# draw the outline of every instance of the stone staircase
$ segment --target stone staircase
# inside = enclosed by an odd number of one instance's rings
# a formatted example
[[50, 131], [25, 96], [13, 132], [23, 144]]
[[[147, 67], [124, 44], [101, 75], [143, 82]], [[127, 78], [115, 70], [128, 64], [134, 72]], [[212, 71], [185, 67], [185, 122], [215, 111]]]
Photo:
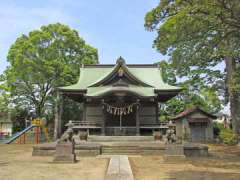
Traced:
[[143, 144], [148, 143], [152, 144], [153, 143], [155, 144], [153, 136], [89, 136], [88, 138], [88, 142], [96, 143], [100, 143], [101, 145], [101, 154], [106, 155], [137, 155], [142, 154], [143, 148], [140, 146]]
[[119, 146], [115, 145], [117, 146], [102, 146], [101, 149], [101, 154], [104, 155], [134, 155], [141, 154], [141, 149], [137, 146], [128, 146], [130, 145], [123, 146]]
[[89, 136], [88, 137], [88, 141], [93, 142], [147, 142], [154, 141], [154, 137], [152, 136], [97, 136], [91, 135]]

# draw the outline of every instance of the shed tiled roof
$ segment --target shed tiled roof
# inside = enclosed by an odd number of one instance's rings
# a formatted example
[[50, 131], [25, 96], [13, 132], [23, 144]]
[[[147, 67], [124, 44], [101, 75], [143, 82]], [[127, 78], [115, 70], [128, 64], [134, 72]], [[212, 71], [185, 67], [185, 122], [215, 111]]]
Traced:
[[190, 115], [195, 112], [200, 112], [213, 119], [216, 119], [217, 117], [205, 111], [198, 107], [195, 107], [187, 109], [179, 114], [173, 118], [172, 119], [172, 120], [176, 120], [181, 119], [189, 115]]

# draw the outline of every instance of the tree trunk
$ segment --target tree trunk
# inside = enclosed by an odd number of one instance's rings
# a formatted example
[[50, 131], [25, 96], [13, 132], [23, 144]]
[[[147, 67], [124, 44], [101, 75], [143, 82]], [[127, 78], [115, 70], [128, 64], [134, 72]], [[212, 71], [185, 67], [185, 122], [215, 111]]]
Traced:
[[226, 71], [226, 82], [227, 90], [229, 95], [230, 109], [232, 120], [233, 131], [237, 134], [239, 135], [240, 133], [240, 102], [238, 92], [233, 89], [235, 88], [232, 88], [233, 83], [234, 83], [233, 79], [236, 72], [236, 63], [234, 59], [230, 57], [226, 57], [225, 59]]
[[40, 104], [35, 105], [36, 107], [36, 114], [37, 118], [41, 118], [43, 114], [42, 111], [43, 113], [43, 106]]
[[232, 95], [230, 95], [230, 108], [232, 120], [233, 131], [237, 134], [240, 135], [240, 115], [239, 98], [237, 94], [236, 93], [232, 93]]

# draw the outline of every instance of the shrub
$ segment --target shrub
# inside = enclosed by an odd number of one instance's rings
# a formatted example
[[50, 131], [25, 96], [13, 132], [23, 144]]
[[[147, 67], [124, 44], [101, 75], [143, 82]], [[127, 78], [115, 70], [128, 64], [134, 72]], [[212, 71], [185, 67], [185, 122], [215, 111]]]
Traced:
[[238, 142], [237, 135], [233, 133], [233, 131], [229, 129], [222, 129], [220, 132], [220, 136], [219, 136], [221, 140], [224, 144], [230, 145], [234, 145], [238, 143], [236, 142]]
[[215, 139], [217, 137], [219, 137], [221, 131], [223, 131], [225, 129], [223, 124], [215, 122], [213, 124], [213, 131]]

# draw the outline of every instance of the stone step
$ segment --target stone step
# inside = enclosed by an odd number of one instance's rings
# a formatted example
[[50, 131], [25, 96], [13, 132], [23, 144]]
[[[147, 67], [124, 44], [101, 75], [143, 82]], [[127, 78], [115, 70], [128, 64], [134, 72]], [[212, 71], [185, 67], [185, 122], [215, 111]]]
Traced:
[[137, 151], [102, 151], [102, 154], [107, 155], [112, 155], [117, 154], [115, 155], [123, 154], [130, 155], [131, 153], [131, 155], [135, 154], [133, 155], [141, 154], [141, 151], [139, 150], [135, 150]]
[[118, 148], [120, 149], [116, 148], [102, 148], [102, 151], [134, 151], [141, 150], [138, 148]]
[[104, 149], [103, 148], [101, 152], [103, 153], [104, 152], [138, 152], [142, 151], [138, 149], [132, 150], [125, 150], [123, 149], [119, 150], [115, 150], [107, 149], [109, 150]]
[[138, 152], [103, 152], [102, 155], [139, 155], [142, 153]]
[[102, 149], [101, 152], [139, 152], [142, 150], [138, 149]]
[[109, 149], [105, 150], [107, 149], [102, 149], [101, 153], [102, 151], [102, 153], [105, 152], [138, 152], [142, 151], [138, 149], [127, 150], [129, 149], [118, 149], [120, 150]]
[[88, 136], [88, 141], [95, 142], [140, 142], [147, 141], [145, 142], [154, 141], [154, 137], [152, 136], [97, 136], [92, 135]]
[[101, 150], [101, 153], [104, 154], [138, 154], [142, 151], [138, 148], [140, 147], [134, 146], [103, 146]]
[[137, 146], [102, 146], [102, 149], [117, 149], [115, 150], [122, 149], [139, 149], [139, 147]]

